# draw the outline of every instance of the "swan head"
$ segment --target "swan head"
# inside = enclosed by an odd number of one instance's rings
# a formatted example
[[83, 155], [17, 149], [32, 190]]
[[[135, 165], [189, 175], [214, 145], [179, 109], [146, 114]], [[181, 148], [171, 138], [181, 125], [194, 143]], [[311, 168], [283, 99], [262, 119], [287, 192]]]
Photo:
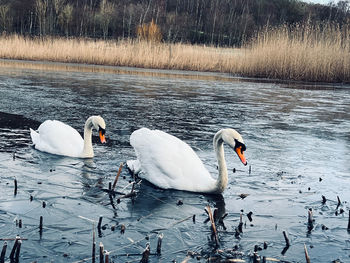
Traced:
[[104, 119], [100, 116], [92, 116], [91, 119], [92, 127], [98, 131], [101, 143], [106, 143], [105, 134], [106, 125]]
[[229, 128], [227, 129], [223, 129], [221, 135], [222, 133], [222, 140], [230, 146], [236, 153], [241, 161], [244, 165], [247, 165], [247, 163], [246, 159], [244, 155], [244, 151], [246, 150], [246, 147], [242, 137], [236, 130]]

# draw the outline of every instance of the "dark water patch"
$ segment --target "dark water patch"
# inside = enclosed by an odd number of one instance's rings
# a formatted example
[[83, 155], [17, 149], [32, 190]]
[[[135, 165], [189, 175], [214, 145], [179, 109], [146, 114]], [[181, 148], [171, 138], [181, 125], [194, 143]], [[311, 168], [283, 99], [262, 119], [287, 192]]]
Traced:
[[4, 112], [0, 112], [0, 128], [12, 130], [15, 129], [28, 129], [32, 127], [38, 126], [40, 124], [39, 122], [25, 117], [21, 115], [12, 114]]
[[4, 112], [0, 112], [0, 134], [1, 138], [0, 147], [0, 151], [11, 152], [15, 153], [17, 148], [21, 148], [28, 147], [30, 141], [28, 137], [29, 133], [29, 128], [34, 126], [38, 124], [38, 122], [27, 118], [21, 115], [12, 114]]

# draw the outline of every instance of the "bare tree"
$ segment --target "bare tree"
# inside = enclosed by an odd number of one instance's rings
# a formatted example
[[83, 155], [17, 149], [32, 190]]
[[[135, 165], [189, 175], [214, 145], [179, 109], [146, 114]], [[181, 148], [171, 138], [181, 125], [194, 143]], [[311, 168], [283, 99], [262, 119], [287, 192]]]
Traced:
[[35, 4], [36, 14], [38, 19], [39, 29], [39, 35], [42, 36], [46, 34], [46, 29], [47, 25], [46, 20], [48, 5], [48, 1], [46, 0], [36, 0]]
[[53, 1], [53, 5], [54, 15], [52, 23], [53, 27], [57, 34], [58, 31], [59, 25], [59, 18], [63, 9], [65, 0], [51, 0]]
[[137, 27], [149, 23], [153, 18], [156, 25], [161, 29], [165, 41], [182, 41], [194, 43], [208, 43], [222, 45], [240, 45], [243, 39], [249, 39], [255, 32], [261, 30], [265, 25], [276, 26], [286, 24], [302, 23], [310, 18], [312, 24], [327, 22], [338, 23], [341, 28], [350, 22], [350, 0], [342, 0], [325, 5], [306, 3], [296, 0], [161, 0], [0, 0], [0, 31], [13, 32], [21, 34], [37, 34], [41, 36], [52, 34], [64, 34], [68, 36], [83, 36], [107, 38], [111, 36], [132, 38], [137, 36]]
[[10, 29], [11, 20], [10, 15], [10, 6], [8, 5], [0, 5], [0, 28], [1, 32], [8, 32]]
[[100, 6], [99, 21], [100, 19], [101, 28], [103, 33], [103, 37], [105, 40], [108, 35], [109, 26], [113, 17], [113, 14], [115, 7], [114, 3], [109, 2], [106, 0], [102, 0]]
[[72, 20], [73, 16], [72, 17], [73, 11], [73, 6], [70, 4], [66, 4], [62, 9], [62, 10], [59, 15], [58, 19], [59, 23], [64, 29], [65, 34], [68, 39], [69, 33], [69, 26]]

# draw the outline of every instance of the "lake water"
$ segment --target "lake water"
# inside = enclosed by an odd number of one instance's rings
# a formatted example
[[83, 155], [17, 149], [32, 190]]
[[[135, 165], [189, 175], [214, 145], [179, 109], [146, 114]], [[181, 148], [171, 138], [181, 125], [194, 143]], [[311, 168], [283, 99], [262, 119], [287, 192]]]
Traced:
[[[347, 230], [350, 205], [350, 86], [338, 86], [267, 83], [238, 79], [225, 75], [198, 73], [117, 69], [79, 66], [70, 66], [70, 70], [60, 68], [34, 69], [7, 64], [0, 67], [0, 239], [13, 238], [17, 235], [24, 238], [20, 253], [20, 262], [91, 262], [92, 238], [95, 228], [97, 245], [102, 241], [113, 262], [140, 262], [146, 243], [150, 243], [150, 262], [181, 262], [187, 258], [192, 262], [220, 262], [220, 259], [239, 258], [251, 263], [255, 246], [259, 246], [258, 255], [290, 262], [305, 262], [304, 249], [305, 244], [312, 262], [350, 262], [350, 235]], [[110, 196], [106, 190], [115, 177], [121, 162], [135, 158], [134, 152], [129, 143], [129, 134], [141, 127], [160, 129], [178, 137], [193, 147], [213, 175], [217, 175], [215, 155], [212, 148], [212, 137], [220, 128], [231, 127], [241, 132], [247, 146], [246, 156], [249, 166], [243, 166], [232, 151], [226, 147], [226, 156], [229, 172], [229, 185], [221, 197], [185, 192], [159, 189], [144, 181], [135, 187], [136, 197], [117, 200], [118, 196]], [[47, 119], [61, 120], [82, 132], [85, 121], [89, 115], [102, 115], [107, 124], [106, 133], [107, 144], [100, 144], [95, 133], [94, 142], [95, 158], [87, 160], [57, 156], [39, 152], [32, 147], [28, 127], [36, 128]], [[224, 222], [226, 229], [218, 226], [219, 248], [211, 239], [210, 223], [204, 210], [208, 204], [221, 215], [227, 213]], [[127, 193], [131, 191], [130, 182], [132, 178], [127, 169], [123, 169], [116, 190]], [[160, 233], [164, 234], [161, 255], [156, 255], [157, 237]], [[308, 212], [311, 208], [313, 215], [313, 229], [308, 229]], [[283, 230], [289, 234], [290, 246], [286, 251]], [[243, 213], [243, 233], [236, 232]], [[96, 229], [99, 216], [103, 216], [101, 232]], [[8, 258], [14, 242], [9, 239], [6, 258]], [[39, 217], [43, 216], [43, 231], [39, 231]], [[14, 178], [18, 184], [18, 191], [14, 196]], [[252, 222], [246, 215], [252, 211]], [[328, 200], [322, 204], [322, 194]], [[122, 224], [125, 228], [125, 234], [120, 231]], [[241, 194], [248, 195], [243, 200]]]

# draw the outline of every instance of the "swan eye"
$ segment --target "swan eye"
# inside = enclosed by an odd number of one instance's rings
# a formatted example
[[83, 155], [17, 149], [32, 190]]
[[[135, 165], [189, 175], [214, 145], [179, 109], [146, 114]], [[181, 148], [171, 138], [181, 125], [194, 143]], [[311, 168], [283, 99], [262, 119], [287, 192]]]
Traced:
[[235, 139], [235, 148], [240, 148], [243, 153], [246, 149], [246, 148], [245, 144], [242, 143]]
[[105, 133], [105, 129], [104, 129], [99, 126], [99, 132], [103, 133], [101, 134], [104, 135]]

